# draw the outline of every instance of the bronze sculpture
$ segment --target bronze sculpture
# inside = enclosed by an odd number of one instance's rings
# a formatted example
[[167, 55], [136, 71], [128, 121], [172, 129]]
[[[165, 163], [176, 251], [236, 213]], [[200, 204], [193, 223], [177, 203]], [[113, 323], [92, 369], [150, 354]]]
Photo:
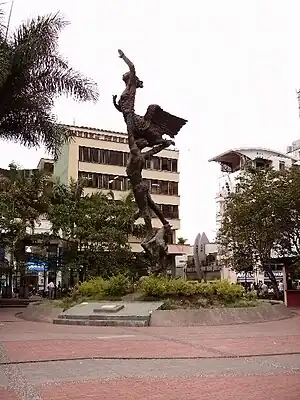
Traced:
[[126, 86], [117, 103], [117, 96], [113, 95], [113, 102], [116, 109], [120, 112], [122, 112], [126, 125], [128, 113], [133, 113], [134, 134], [135, 140], [147, 140], [149, 147], [160, 144], [165, 143], [165, 139], [163, 139], [163, 134], [173, 138], [176, 136], [182, 127], [186, 124], [187, 120], [175, 116], [163, 110], [160, 106], [152, 104], [148, 108], [145, 116], [136, 115], [134, 111], [136, 90], [139, 88], [143, 88], [143, 83], [136, 75], [134, 64], [129, 60], [121, 50], [119, 50], [119, 55], [129, 67], [129, 71], [122, 76]]
[[[168, 251], [167, 240], [168, 236], [171, 232], [171, 226], [151, 197], [147, 183], [142, 176], [142, 171], [145, 165], [145, 160], [149, 159], [154, 155], [174, 144], [172, 140], [163, 138], [164, 135], [174, 138], [187, 121], [170, 114], [161, 109], [159, 105], [150, 105], [144, 117], [140, 116], [135, 113], [135, 97], [137, 88], [143, 88], [143, 82], [139, 80], [136, 74], [134, 65], [125, 55], [122, 50], [118, 50], [120, 58], [122, 58], [129, 67], [129, 71], [123, 75], [123, 80], [127, 86], [120, 97], [119, 102], [116, 101], [117, 96], [113, 95], [113, 103], [117, 110], [122, 113], [127, 127], [130, 154], [127, 165], [126, 172], [130, 181], [136, 204], [138, 208], [136, 215], [136, 219], [142, 217], [145, 223], [146, 235], [142, 242], [142, 246], [147, 254], [151, 256], [155, 264], [152, 272], [157, 273], [165, 273], [167, 268], [167, 257]], [[162, 223], [162, 228], [155, 234], [152, 227], [151, 216], [151, 210]], [[142, 152], [146, 147], [150, 147], [150, 150]]]

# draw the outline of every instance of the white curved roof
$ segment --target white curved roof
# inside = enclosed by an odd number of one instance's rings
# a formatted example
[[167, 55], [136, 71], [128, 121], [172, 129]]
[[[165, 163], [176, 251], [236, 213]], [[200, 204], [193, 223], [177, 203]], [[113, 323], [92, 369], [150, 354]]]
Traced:
[[[231, 156], [244, 155], [248, 157], [251, 158], [249, 154], [248, 152], [267, 153], [269, 153], [264, 155], [267, 156], [273, 156], [282, 157], [295, 161], [297, 160], [287, 154], [280, 152], [279, 151], [266, 148], [256, 147], [243, 147], [241, 148], [231, 149], [217, 156], [210, 159], [209, 158], [209, 162], [215, 161], [216, 162], [227, 162], [229, 158], [233, 157]], [[259, 155], [255, 155], [254, 159], [255, 158], [258, 158]]]

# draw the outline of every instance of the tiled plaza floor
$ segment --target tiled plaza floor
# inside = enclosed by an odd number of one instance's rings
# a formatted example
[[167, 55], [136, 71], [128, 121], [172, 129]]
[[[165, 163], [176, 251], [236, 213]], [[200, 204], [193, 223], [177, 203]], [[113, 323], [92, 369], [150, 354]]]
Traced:
[[271, 400], [300, 400], [300, 316], [281, 321], [247, 325], [236, 325], [217, 327], [147, 328], [128, 328], [65, 326], [42, 323], [26, 322], [15, 317], [16, 310], [0, 309], [0, 400], [64, 400], [68, 399], [109, 400], [121, 399], [182, 400], [253, 400], [263, 396]]

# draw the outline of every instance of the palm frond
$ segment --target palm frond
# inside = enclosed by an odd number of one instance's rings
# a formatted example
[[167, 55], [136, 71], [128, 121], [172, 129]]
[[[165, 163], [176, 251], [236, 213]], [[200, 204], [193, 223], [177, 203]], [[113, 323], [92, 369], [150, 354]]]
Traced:
[[72, 137], [72, 132], [65, 127], [57, 123], [55, 115], [46, 112], [41, 109], [32, 107], [32, 108], [15, 109], [14, 112], [8, 112], [2, 120], [0, 126], [0, 139], [4, 140], [8, 140], [20, 143], [25, 146], [30, 147], [39, 147], [41, 144], [45, 146], [46, 151], [52, 154], [56, 158], [62, 145]]
[[68, 23], [59, 13], [33, 19], [22, 24], [13, 35], [5, 42], [0, 43], [0, 139], [15, 141], [29, 147], [45, 146], [47, 151], [57, 156], [60, 146], [72, 137], [71, 132], [66, 128], [58, 124], [56, 119], [52, 112], [55, 98], [61, 95], [69, 96], [78, 101], [96, 101], [98, 97], [97, 85], [91, 80], [85, 77], [79, 72], [70, 67], [67, 61], [62, 58], [58, 51], [58, 45], [59, 33]]
[[85, 77], [79, 72], [70, 67], [67, 61], [62, 58], [58, 51], [58, 45], [59, 33], [68, 23], [58, 14], [43, 17], [39, 17], [20, 26], [14, 36], [12, 46], [14, 50], [13, 55], [13, 67], [17, 75], [21, 72], [23, 77], [28, 74], [34, 82], [34, 88], [39, 92], [46, 92], [50, 95], [63, 95], [71, 96], [80, 101], [96, 101], [98, 97], [97, 85], [91, 80]]
[[[5, 13], [1, 7], [0, 9], [0, 42], [2, 42], [4, 40], [7, 27], [4, 21], [5, 15]], [[0, 8], [3, 4], [5, 3], [1, 3], [0, 6]]]
[[57, 50], [59, 34], [69, 23], [59, 13], [43, 16], [39, 16], [26, 22], [22, 23], [13, 35], [11, 43], [13, 47], [26, 52], [32, 48], [28, 55], [32, 54], [36, 55], [38, 51], [39, 55], [49, 54]]

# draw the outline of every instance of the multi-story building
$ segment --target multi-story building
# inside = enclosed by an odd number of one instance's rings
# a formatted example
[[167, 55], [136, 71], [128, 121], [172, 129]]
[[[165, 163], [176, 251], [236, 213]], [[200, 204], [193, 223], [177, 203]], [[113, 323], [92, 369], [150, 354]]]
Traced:
[[[74, 133], [74, 139], [64, 145], [58, 160], [54, 165], [54, 175], [60, 178], [61, 183], [68, 184], [71, 179], [76, 180], [80, 178], [85, 178], [86, 186], [84, 190], [86, 194], [98, 191], [107, 192], [112, 191], [117, 200], [125, 197], [129, 190], [129, 181], [126, 175], [126, 166], [129, 154], [127, 134], [119, 132], [96, 129], [86, 127], [68, 126]], [[169, 253], [174, 255], [182, 253], [176, 244], [175, 233], [180, 227], [179, 211], [180, 199], [178, 190], [179, 180], [178, 162], [179, 156], [179, 150], [167, 149], [162, 151], [147, 162], [142, 176], [148, 181], [151, 197], [157, 203], [172, 226], [172, 237], [170, 241]], [[137, 252], [142, 251], [139, 241], [135, 238], [129, 239], [133, 251]], [[156, 218], [152, 218], [153, 228], [160, 228], [162, 223]]]
[[299, 163], [300, 159], [300, 139], [293, 141], [291, 145], [287, 146], [287, 154], [291, 157], [298, 161]]
[[[246, 164], [250, 163], [257, 168], [272, 167], [276, 170], [282, 170], [286, 168], [289, 168], [296, 163], [299, 158], [295, 157], [295, 153], [291, 155], [282, 153], [275, 150], [260, 148], [241, 148], [237, 149], [231, 149], [209, 160], [211, 162], [213, 161], [219, 163], [221, 167], [221, 175], [219, 179], [219, 189], [216, 196], [217, 211], [216, 216], [217, 231], [221, 226], [223, 217], [226, 197], [234, 190], [235, 184], [235, 180], [244, 168]], [[239, 281], [243, 281], [248, 278], [242, 274], [237, 274], [229, 268], [222, 266], [221, 274], [223, 279], [228, 279], [234, 282]], [[254, 276], [250, 279], [259, 280], [264, 280], [264, 276], [261, 276], [260, 271], [256, 271], [256, 276]], [[222, 258], [220, 252], [218, 252], [218, 263], [222, 265]], [[279, 280], [281, 274], [277, 274]], [[277, 269], [277, 265], [273, 268]], [[299, 149], [300, 147], [300, 140], [299, 142]]]

